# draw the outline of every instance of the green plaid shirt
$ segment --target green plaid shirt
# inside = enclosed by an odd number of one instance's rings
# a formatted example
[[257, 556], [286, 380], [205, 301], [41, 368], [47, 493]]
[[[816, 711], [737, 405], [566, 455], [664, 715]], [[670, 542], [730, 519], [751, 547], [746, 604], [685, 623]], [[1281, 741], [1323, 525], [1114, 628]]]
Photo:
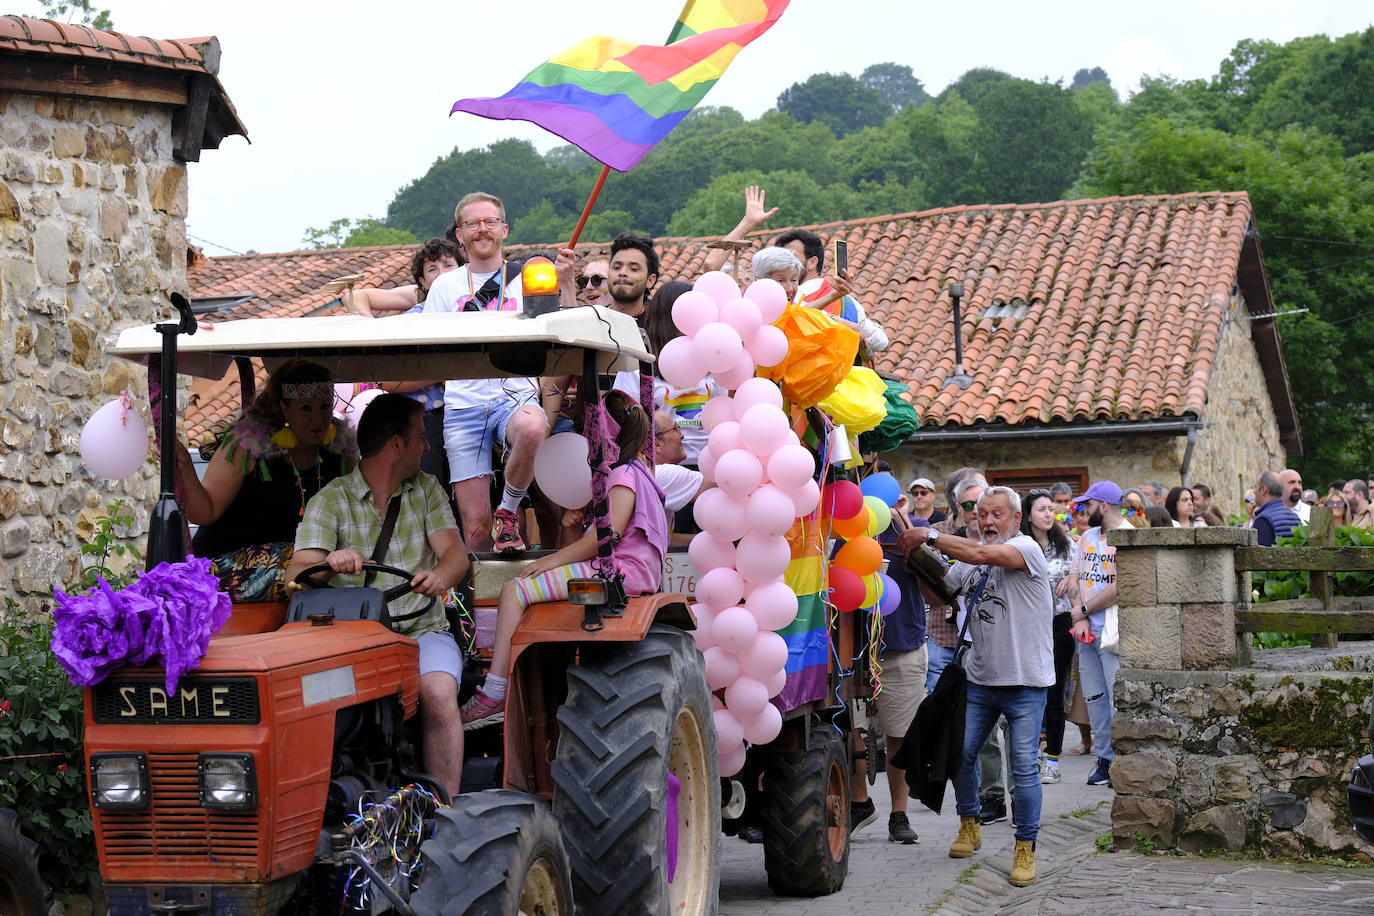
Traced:
[[[376, 546], [386, 508], [375, 506], [371, 490], [359, 467], [333, 480], [311, 498], [297, 532], [294, 550], [319, 549], [329, 552], [349, 548], [369, 559]], [[383, 563], [415, 573], [434, 567], [438, 561], [429, 541], [429, 534], [457, 528], [442, 485], [432, 475], [422, 472], [400, 484], [401, 507]], [[448, 630], [442, 603], [437, 602], [425, 615], [397, 626], [409, 636]], [[400, 615], [416, 611], [431, 599], [412, 592], [388, 604], [392, 614]], [[364, 575], [337, 575], [332, 581], [342, 586], [362, 586]], [[385, 590], [400, 582], [395, 578], [381, 573], [375, 582]]]

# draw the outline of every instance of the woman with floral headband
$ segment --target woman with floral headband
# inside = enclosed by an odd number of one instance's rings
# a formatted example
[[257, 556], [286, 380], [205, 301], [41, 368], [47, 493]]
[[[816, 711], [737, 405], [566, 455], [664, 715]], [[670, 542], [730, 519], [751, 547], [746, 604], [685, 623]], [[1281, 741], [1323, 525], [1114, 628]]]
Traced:
[[212, 559], [212, 569], [235, 602], [285, 601], [285, 590], [281, 575], [290, 559], [296, 529], [308, 500], [329, 481], [352, 469], [357, 457], [355, 439], [333, 417], [334, 388], [328, 370], [314, 363], [294, 358], [271, 375], [264, 390], [234, 426], [223, 435], [201, 481], [197, 477], [187, 449], [179, 448], [178, 470], [184, 491], [183, 509], [187, 520], [200, 526], [191, 544], [195, 555]]

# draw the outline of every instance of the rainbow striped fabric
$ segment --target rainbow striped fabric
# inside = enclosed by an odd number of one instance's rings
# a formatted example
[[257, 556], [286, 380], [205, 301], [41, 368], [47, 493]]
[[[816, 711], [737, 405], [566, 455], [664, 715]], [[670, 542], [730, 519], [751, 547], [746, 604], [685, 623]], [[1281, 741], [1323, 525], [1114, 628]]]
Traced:
[[793, 622], [779, 632], [788, 646], [789, 656], [786, 665], [787, 680], [782, 692], [773, 701], [784, 713], [809, 702], [827, 698], [830, 652], [830, 633], [827, 604], [827, 579], [821, 536], [814, 516], [798, 520], [787, 534], [793, 558], [784, 574], [784, 581], [798, 597], [798, 613]]
[[451, 109], [494, 119], [518, 119], [533, 122], [583, 149], [595, 159], [619, 171], [629, 171], [699, 103], [742, 48], [767, 31], [781, 15], [790, 0], [687, 0], [665, 46], [645, 45], [606, 36], [592, 36], [550, 58], [502, 97], [461, 99]]

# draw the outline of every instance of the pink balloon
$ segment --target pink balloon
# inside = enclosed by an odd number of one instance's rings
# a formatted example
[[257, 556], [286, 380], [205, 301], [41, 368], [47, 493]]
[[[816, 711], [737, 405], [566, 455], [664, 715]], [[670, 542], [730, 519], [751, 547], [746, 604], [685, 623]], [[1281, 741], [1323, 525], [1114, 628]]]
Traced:
[[790, 494], [800, 489], [816, 472], [816, 464], [811, 452], [803, 446], [785, 442], [767, 458], [767, 469], [768, 477], [771, 482]]
[[778, 319], [783, 313], [787, 304], [787, 295], [781, 284], [770, 278], [761, 278], [751, 283], [744, 293], [744, 297], [758, 305], [764, 322], [770, 324]]
[[821, 493], [818, 483], [814, 480], [809, 480], [797, 490], [792, 493], [795, 507], [798, 518], [804, 518], [814, 513], [819, 505]]
[[702, 327], [691, 340], [692, 349], [700, 364], [713, 373], [726, 371], [735, 365], [744, 351], [742, 341], [737, 331], [724, 322], [711, 322]]
[[736, 389], [749, 379], [755, 376], [755, 362], [748, 352], [742, 349], [738, 360], [734, 367], [726, 371], [713, 373], [715, 380], [721, 385], [730, 390]]
[[710, 432], [708, 439], [708, 446], [713, 454], [717, 459], [732, 450], [743, 447], [739, 423], [733, 420], [719, 423], [716, 428]]
[[694, 506], [694, 518], [701, 529], [725, 541], [734, 541], [744, 536], [749, 529], [744, 515], [746, 506], [744, 502], [732, 499], [723, 491], [718, 488], [712, 488], [699, 496]]
[[724, 778], [736, 775], [743, 769], [747, 759], [747, 751], [742, 742], [737, 746], [730, 748], [723, 746], [718, 746], [718, 770], [719, 776]]
[[718, 306], [740, 296], [740, 288], [735, 279], [721, 271], [711, 271], [698, 278], [693, 285], [694, 291], [702, 292], [709, 296]]
[[681, 388], [695, 388], [706, 375], [707, 370], [694, 349], [692, 340], [683, 336], [669, 341], [658, 355], [657, 364], [658, 374], [671, 385]]
[[693, 536], [688, 548], [689, 559], [698, 573], [706, 573], [719, 568], [734, 568], [736, 552], [734, 544], [716, 537], [707, 532], [703, 531]]
[[745, 606], [755, 617], [761, 630], [777, 631], [785, 628], [795, 620], [798, 610], [797, 596], [787, 584], [780, 580], [774, 581], [756, 586], [746, 594]]
[[791, 561], [791, 548], [785, 537], [774, 537], [752, 532], [742, 537], [737, 550], [736, 562], [739, 573], [749, 582], [761, 584], [781, 578]]
[[719, 308], [714, 300], [707, 294], [694, 290], [689, 290], [678, 297], [671, 309], [673, 323], [686, 337], [692, 337], [707, 323], [719, 320]]
[[733, 396], [732, 400], [737, 417], [741, 417], [751, 408], [759, 404], [768, 404], [779, 409], [783, 407], [783, 397], [777, 383], [765, 378], [751, 378], [740, 385]]
[[748, 497], [746, 509], [746, 520], [752, 532], [770, 536], [782, 536], [789, 530], [794, 520], [795, 507], [792, 498], [785, 492], [773, 484], [765, 484], [752, 492]]
[[740, 605], [721, 610], [716, 616], [713, 633], [719, 647], [728, 651], [737, 653], [750, 647], [758, 634], [757, 622], [749, 611]]
[[112, 480], [124, 478], [138, 471], [147, 459], [149, 448], [149, 435], [147, 426], [138, 411], [132, 407], [124, 410], [119, 399], [115, 399], [98, 408], [83, 425], [79, 441], [79, 450], [84, 462], [93, 475]]
[[786, 357], [789, 350], [789, 343], [784, 331], [770, 324], [762, 326], [746, 344], [746, 349], [759, 366], [772, 367], [781, 363]]
[[749, 340], [755, 335], [763, 324], [759, 306], [750, 300], [743, 298], [737, 298], [720, 305], [719, 320], [733, 327], [739, 334], [742, 340]]
[[707, 572], [698, 579], [695, 594], [699, 602], [716, 611], [738, 605], [743, 595], [744, 581], [736, 570], [726, 567], [720, 567]]
[[707, 401], [702, 410], [701, 417], [703, 425], [708, 433], [722, 422], [737, 420], [733, 402], [729, 396], [716, 396]]
[[714, 471], [714, 478], [719, 488], [736, 499], [745, 499], [762, 484], [764, 474], [763, 465], [757, 456], [744, 448], [731, 450], [717, 459]]
[[715, 454], [710, 450], [709, 445], [703, 446], [698, 455], [697, 461], [699, 470], [704, 474], [707, 479], [714, 481], [715, 477], [716, 461]]
[[767, 687], [757, 679], [741, 675], [725, 688], [724, 696], [726, 705], [741, 721], [757, 717], [768, 703]]
[[745, 674], [763, 681], [770, 678], [779, 670], [785, 667], [789, 654], [787, 645], [783, 637], [774, 632], [764, 630], [759, 632], [754, 641], [739, 654], [742, 669]]
[[787, 673], [785, 669], [778, 672], [772, 677], [764, 681], [770, 699], [779, 695], [785, 687], [787, 679]]
[[787, 416], [781, 409], [770, 404], [758, 404], [743, 412], [740, 423], [740, 431], [743, 445], [756, 455], [766, 460], [779, 448], [785, 444], [790, 425]]
[[719, 646], [715, 646], [702, 651], [704, 672], [709, 687], [714, 690], [723, 688], [733, 683], [738, 679], [741, 670], [737, 655]]
[[719, 747], [731, 747], [739, 744], [744, 741], [742, 725], [735, 714], [726, 708], [714, 712], [713, 716], [717, 735], [717, 743]]
[[568, 432], [551, 436], [538, 445], [534, 463], [534, 476], [542, 493], [558, 506], [569, 509], [581, 508], [591, 500], [591, 474], [588, 462], [588, 442], [581, 434]]
[[765, 705], [758, 715], [747, 722], [741, 722], [743, 736], [752, 744], [759, 745], [766, 744], [777, 738], [781, 731], [783, 723], [781, 714], [777, 707], [770, 703]]
[[699, 603], [690, 606], [696, 625], [692, 635], [698, 651], [703, 652], [716, 644], [714, 636], [714, 625], [715, 613], [704, 605]]

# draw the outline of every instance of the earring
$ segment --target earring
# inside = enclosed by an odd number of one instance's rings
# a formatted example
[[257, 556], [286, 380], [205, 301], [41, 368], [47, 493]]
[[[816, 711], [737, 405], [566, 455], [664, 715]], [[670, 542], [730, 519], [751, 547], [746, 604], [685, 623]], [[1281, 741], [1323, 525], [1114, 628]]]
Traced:
[[300, 444], [299, 439], [295, 433], [289, 428], [289, 421], [284, 427], [272, 435], [270, 441], [275, 445], [281, 448], [288, 449], [295, 448]]
[[328, 446], [334, 442], [338, 433], [338, 428], [336, 424], [331, 424], [324, 436], [322, 442], [323, 445]]

